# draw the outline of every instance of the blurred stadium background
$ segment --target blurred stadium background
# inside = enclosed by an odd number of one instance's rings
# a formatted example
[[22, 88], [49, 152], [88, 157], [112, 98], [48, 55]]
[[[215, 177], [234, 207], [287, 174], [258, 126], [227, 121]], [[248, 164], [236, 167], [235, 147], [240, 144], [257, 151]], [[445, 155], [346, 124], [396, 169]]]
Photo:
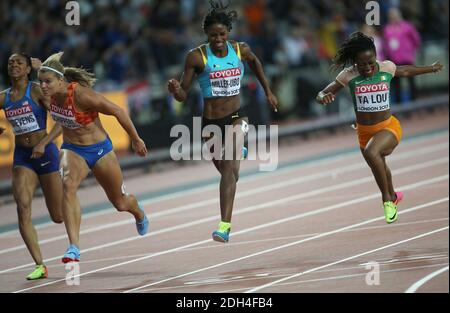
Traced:
[[[203, 16], [208, 12], [209, 4], [207, 0], [79, 0], [81, 21], [79, 26], [66, 26], [66, 1], [54, 0], [2, 0], [0, 4], [0, 60], [1, 64], [0, 89], [5, 90], [9, 85], [6, 69], [7, 59], [12, 52], [25, 52], [34, 57], [44, 59], [54, 52], [64, 51], [63, 63], [67, 66], [81, 66], [94, 72], [99, 80], [95, 88], [109, 97], [117, 104], [127, 108], [139, 132], [150, 148], [150, 156], [142, 161], [132, 156], [127, 139], [123, 132], [110, 133], [124, 169], [143, 166], [168, 158], [167, 149], [173, 140], [169, 137], [170, 129], [175, 124], [192, 125], [192, 116], [200, 116], [202, 111], [202, 97], [195, 83], [186, 102], [182, 105], [168, 95], [165, 84], [167, 79], [180, 76], [186, 52], [204, 42], [205, 38], [201, 27]], [[264, 95], [254, 76], [247, 70], [242, 93], [242, 102], [253, 124], [279, 124], [282, 136], [301, 134], [326, 127], [337, 126], [352, 121], [354, 115], [349, 94], [342, 92], [335, 104], [324, 108], [314, 102], [317, 92], [337, 75], [329, 71], [330, 61], [342, 41], [352, 32], [363, 28], [367, 12], [365, 5], [367, 1], [351, 0], [231, 0], [231, 8], [238, 11], [239, 17], [232, 30], [231, 39], [247, 42], [262, 62], [280, 103], [279, 113], [269, 112]], [[393, 6], [400, 8], [404, 18], [415, 26], [421, 37], [421, 45], [418, 51], [416, 64], [426, 65], [438, 60], [446, 66], [444, 71], [436, 75], [426, 75], [416, 78], [418, 96], [413, 100], [406, 81], [402, 83], [401, 99], [394, 99], [394, 110], [411, 112], [418, 108], [448, 105], [448, 24], [449, 0], [380, 0], [381, 25], [363, 31], [372, 32], [383, 45], [383, 30], [387, 22], [387, 10]], [[9, 189], [13, 146], [13, 135], [9, 131], [0, 137], [0, 188], [5, 195]], [[111, 132], [118, 127], [113, 119], [107, 126]], [[9, 127], [1, 111], [0, 125]]]

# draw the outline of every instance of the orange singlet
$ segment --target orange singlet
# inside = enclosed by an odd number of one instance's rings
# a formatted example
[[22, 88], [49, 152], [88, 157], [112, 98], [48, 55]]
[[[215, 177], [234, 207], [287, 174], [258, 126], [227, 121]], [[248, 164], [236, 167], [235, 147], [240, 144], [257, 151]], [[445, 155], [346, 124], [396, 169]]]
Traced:
[[50, 107], [51, 111], [51, 115], [55, 122], [59, 123], [64, 127], [70, 129], [76, 129], [84, 126], [94, 121], [98, 116], [98, 112], [91, 111], [89, 112], [82, 112], [77, 110], [74, 97], [74, 92], [76, 87], [79, 83], [73, 82], [69, 84], [67, 89], [68, 93], [67, 97], [62, 107], [58, 106], [54, 98], [51, 98], [51, 103]]

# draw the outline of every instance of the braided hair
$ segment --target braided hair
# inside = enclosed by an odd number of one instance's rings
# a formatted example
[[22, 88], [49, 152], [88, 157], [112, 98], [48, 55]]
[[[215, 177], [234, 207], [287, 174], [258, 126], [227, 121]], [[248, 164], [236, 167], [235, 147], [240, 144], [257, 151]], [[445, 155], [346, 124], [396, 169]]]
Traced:
[[232, 23], [237, 17], [237, 13], [235, 10], [227, 11], [230, 3], [224, 5], [221, 0], [214, 1], [214, 0], [209, 1], [211, 7], [209, 12], [205, 17], [203, 23], [203, 29], [205, 33], [209, 26], [217, 23], [225, 25], [230, 32], [232, 28]]
[[345, 68], [347, 65], [351, 65], [355, 63], [356, 56], [361, 52], [371, 50], [376, 54], [376, 50], [373, 38], [366, 35], [361, 32], [353, 32], [348, 39], [343, 42], [336, 55], [333, 60], [332, 70]]

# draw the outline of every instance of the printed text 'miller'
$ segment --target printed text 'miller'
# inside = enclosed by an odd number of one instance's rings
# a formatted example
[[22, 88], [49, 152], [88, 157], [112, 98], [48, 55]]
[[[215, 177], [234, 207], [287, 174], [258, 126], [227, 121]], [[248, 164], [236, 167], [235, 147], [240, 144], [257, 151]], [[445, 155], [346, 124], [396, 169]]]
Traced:
[[385, 91], [389, 91], [389, 84], [387, 83], [379, 83], [377, 84], [372, 84], [360, 85], [355, 87], [355, 92], [356, 94], [369, 93]]
[[230, 68], [232, 69], [221, 70], [212, 72], [208, 75], [210, 75], [210, 79], [214, 79], [231, 77], [240, 76], [241, 74], [241, 69], [239, 68]]
[[70, 110], [62, 108], [58, 106], [52, 104], [51, 107], [51, 111], [55, 112], [68, 117], [73, 117], [73, 112]]
[[32, 111], [31, 105], [26, 102], [25, 102], [23, 106], [18, 108], [12, 109], [7, 110], [5, 111], [6, 117], [13, 117], [21, 115], [28, 113], [31, 113]]

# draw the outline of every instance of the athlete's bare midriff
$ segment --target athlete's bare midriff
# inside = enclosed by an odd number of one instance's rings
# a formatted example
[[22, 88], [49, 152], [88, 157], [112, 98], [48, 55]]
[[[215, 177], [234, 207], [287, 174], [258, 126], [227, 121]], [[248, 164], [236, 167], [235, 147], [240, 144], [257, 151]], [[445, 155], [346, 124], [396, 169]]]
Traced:
[[95, 121], [85, 126], [78, 129], [68, 129], [63, 127], [63, 137], [64, 142], [73, 144], [78, 145], [86, 146], [95, 144], [103, 141], [107, 138], [107, 134], [102, 125], [98, 117]]
[[387, 111], [377, 112], [354, 112], [356, 113], [356, 117], [357, 123], [364, 125], [373, 125], [384, 121], [391, 117], [391, 115], [392, 115], [390, 110], [385, 110]]
[[38, 144], [47, 134], [47, 133], [46, 129], [42, 129], [37, 131], [20, 135], [16, 135], [15, 138], [15, 145], [24, 146], [22, 147], [32, 148]]
[[203, 117], [210, 119], [219, 119], [231, 114], [236, 111], [240, 108], [240, 99], [239, 94], [235, 96], [227, 97], [209, 98], [205, 98]]

